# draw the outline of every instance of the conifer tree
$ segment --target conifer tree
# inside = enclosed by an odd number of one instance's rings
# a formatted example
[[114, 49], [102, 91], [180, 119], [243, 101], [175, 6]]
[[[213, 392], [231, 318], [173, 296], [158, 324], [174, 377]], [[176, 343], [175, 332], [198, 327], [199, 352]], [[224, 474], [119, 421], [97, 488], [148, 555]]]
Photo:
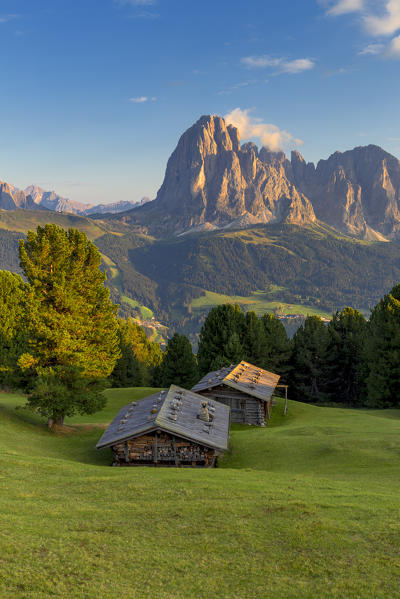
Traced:
[[172, 384], [176, 384], [189, 390], [198, 380], [198, 371], [196, 358], [193, 353], [189, 339], [184, 335], [180, 335], [176, 332], [168, 342], [163, 358], [161, 369], [162, 386], [167, 387]]
[[0, 271], [0, 385], [14, 387], [18, 386], [23, 383], [22, 371], [17, 366], [18, 360], [22, 354], [27, 352], [28, 344], [28, 338], [26, 325], [27, 303], [27, 295], [28, 287], [19, 275], [6, 271]]
[[132, 346], [120, 337], [120, 347], [121, 355], [117, 362], [111, 375], [112, 385], [115, 387], [134, 387], [143, 386], [145, 365], [139, 363], [138, 359], [136, 357]]
[[143, 328], [131, 320], [118, 319], [118, 332], [121, 354], [122, 354], [116, 365], [112, 374], [113, 386], [145, 386], [157, 383], [155, 380], [157, 370], [161, 363], [163, 354], [159, 344], [149, 340]]
[[261, 319], [258, 318], [255, 312], [250, 311], [245, 314], [244, 348], [246, 361], [247, 361], [259, 367], [263, 368], [265, 364], [265, 360], [267, 351], [267, 345], [265, 331]]
[[225, 304], [212, 308], [209, 312], [201, 330], [197, 357], [201, 376], [214, 369], [216, 363], [224, 365], [230, 365], [234, 357], [236, 361], [243, 359], [244, 351], [242, 346], [245, 324], [245, 318], [243, 313], [239, 306], [230, 304]]
[[110, 302], [108, 289], [104, 287], [105, 275], [100, 269], [101, 259], [99, 251], [86, 237], [85, 233], [72, 229], [66, 231], [52, 224], [37, 228], [36, 232], [28, 232], [27, 241], [20, 241], [20, 263], [29, 284], [28, 294], [31, 305], [28, 327], [31, 340], [30, 356], [25, 355], [20, 358], [20, 365], [33, 364], [37, 375], [36, 386], [27, 402], [49, 418], [49, 425], [56, 421], [62, 425], [64, 416], [76, 413], [93, 413], [104, 406], [105, 398], [100, 392], [101, 382], [110, 375], [119, 356], [116, 313], [117, 307]]
[[334, 314], [328, 326], [328, 343], [326, 355], [325, 374], [325, 390], [332, 401], [353, 405], [363, 402], [362, 392], [363, 374], [363, 362], [364, 346], [366, 338], [366, 321], [360, 312], [347, 306], [343, 311]]
[[317, 402], [326, 400], [326, 395], [324, 394], [325, 376], [324, 370], [327, 352], [328, 338], [328, 333], [327, 328], [319, 317], [315, 316], [308, 316], [295, 334], [293, 338], [292, 369], [289, 382], [290, 386], [290, 396], [300, 401], [311, 402]]
[[368, 335], [366, 351], [367, 370], [368, 374], [366, 383], [367, 389], [367, 406], [379, 408], [400, 407], [400, 284], [398, 284], [377, 304], [371, 314], [368, 329]]
[[265, 313], [261, 319], [264, 330], [266, 343], [266, 348], [264, 358], [263, 367], [269, 371], [279, 374], [282, 378], [281, 381], [286, 380], [290, 368], [291, 346], [284, 326], [280, 320], [273, 314]]

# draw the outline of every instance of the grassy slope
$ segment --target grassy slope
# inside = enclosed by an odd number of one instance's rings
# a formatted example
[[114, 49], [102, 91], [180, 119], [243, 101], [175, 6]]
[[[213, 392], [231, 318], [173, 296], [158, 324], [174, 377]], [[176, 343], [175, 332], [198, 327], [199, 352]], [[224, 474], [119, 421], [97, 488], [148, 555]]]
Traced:
[[25, 233], [29, 230], [35, 230], [38, 225], [43, 226], [48, 223], [54, 223], [66, 229], [71, 227], [80, 229], [86, 233], [90, 240], [94, 240], [104, 234], [106, 229], [101, 221], [95, 221], [89, 218], [70, 214], [63, 214], [51, 211], [33, 210], [18, 210], [12, 211], [0, 210], [0, 228], [3, 229]]
[[99, 422], [107, 422], [122, 404], [150, 390], [109, 390], [110, 403], [104, 412], [91, 417], [80, 417], [69, 423], [70, 434], [50, 433], [28, 413], [12, 409], [23, 398], [2, 394], [0, 398], [0, 596], [14, 599], [59, 597], [75, 599], [148, 598], [170, 599], [233, 598], [400, 598], [399, 519], [400, 412], [369, 412], [316, 407], [290, 402], [288, 417], [281, 416], [282, 404], [276, 405], [271, 425], [264, 430], [236, 425], [231, 436], [231, 452], [216, 470], [111, 468], [109, 451], [98, 452], [93, 448], [101, 433]]
[[271, 313], [276, 310], [283, 315], [289, 314], [314, 315], [331, 318], [331, 314], [325, 311], [315, 308], [300, 304], [293, 304], [270, 300], [268, 292], [256, 291], [247, 297], [239, 296], [230, 296], [207, 291], [204, 293], [206, 294], [192, 300], [191, 305], [193, 311], [206, 313], [213, 307], [221, 304], [228, 303], [238, 304], [246, 311], [250, 310], [255, 311], [257, 315], [262, 316], [266, 311]]

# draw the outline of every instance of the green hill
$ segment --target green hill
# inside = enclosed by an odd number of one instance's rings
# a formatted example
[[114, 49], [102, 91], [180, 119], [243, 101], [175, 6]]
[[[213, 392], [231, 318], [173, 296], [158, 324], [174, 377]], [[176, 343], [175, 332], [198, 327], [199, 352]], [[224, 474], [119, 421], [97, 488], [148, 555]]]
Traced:
[[15, 599], [46, 599], [50, 597], [76, 599], [110, 599], [116, 597], [174, 599], [252, 599], [259, 597], [294, 599], [334, 598], [397, 599], [400, 595], [398, 580], [400, 565], [400, 526], [398, 520], [400, 505], [400, 413], [396, 411], [360, 411], [311, 406], [290, 401], [288, 417], [282, 417], [282, 404], [275, 405], [272, 422], [265, 430], [237, 425], [231, 434], [231, 451], [214, 470], [188, 469], [110, 468], [110, 451], [97, 452], [94, 447], [105, 425], [126, 401], [146, 395], [150, 389], [108, 390], [109, 406], [101, 414], [69, 420], [66, 433], [51, 433], [29, 412], [14, 409], [24, 398], [5, 394], [0, 395], [0, 596]]
[[328, 226], [320, 224], [300, 227], [295, 225], [260, 225], [249, 229], [236, 231], [226, 230], [161, 239], [156, 239], [141, 232], [112, 230], [113, 219], [95, 220], [76, 216], [40, 211], [0, 211], [0, 268], [19, 270], [16, 245], [17, 236], [48, 221], [67, 227], [77, 227], [85, 231], [101, 251], [113, 299], [121, 305], [121, 315], [134, 315], [143, 320], [154, 317], [173, 329], [188, 333], [198, 332], [209, 308], [223, 301], [237, 301], [246, 309], [255, 309], [257, 313], [274, 311], [281, 315], [290, 314], [317, 314], [328, 316], [337, 309], [350, 305], [368, 314], [371, 307], [400, 280], [400, 242], [366, 242], [344, 236]]

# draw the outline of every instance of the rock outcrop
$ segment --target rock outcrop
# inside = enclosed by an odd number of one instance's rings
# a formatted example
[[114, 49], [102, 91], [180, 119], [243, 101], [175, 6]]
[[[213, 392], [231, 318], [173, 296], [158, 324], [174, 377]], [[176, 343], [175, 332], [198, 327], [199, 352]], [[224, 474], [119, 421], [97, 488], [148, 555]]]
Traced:
[[376, 145], [362, 146], [343, 153], [337, 151], [326, 160], [320, 160], [316, 168], [311, 164], [306, 164], [298, 152], [292, 153], [290, 175], [297, 188], [308, 197], [312, 204], [317, 218], [342, 232], [364, 239], [388, 239], [400, 237], [400, 161]]
[[[259, 223], [283, 222], [304, 225], [317, 219], [349, 235], [365, 239], [385, 240], [400, 237], [400, 161], [377, 146], [359, 147], [343, 153], [336, 152], [326, 160], [322, 160], [316, 165], [306, 162], [298, 151], [292, 152], [290, 161], [283, 152], [272, 152], [265, 148], [258, 149], [252, 141], [241, 145], [238, 130], [217, 116], [204, 116], [183, 134], [168, 162], [164, 181], [155, 200], [136, 212], [131, 222], [150, 225], [153, 230], [177, 233], [231, 227], [244, 228]], [[126, 222], [130, 220], [128, 212]]]
[[33, 199], [30, 195], [27, 195], [22, 191], [5, 182], [0, 181], [0, 209], [6, 210], [25, 209], [34, 209], [38, 208]]
[[60, 196], [55, 191], [46, 191], [39, 187], [32, 185], [23, 190], [21, 190], [5, 182], [0, 181], [0, 209], [6, 210], [27, 209], [47, 210], [65, 213], [75, 214], [84, 216], [121, 213], [143, 205], [150, 200], [144, 197], [140, 202], [135, 202], [128, 200], [122, 200], [118, 202], [107, 204], [87, 204], [79, 202], [75, 202]]
[[244, 227], [258, 223], [287, 222], [302, 224], [316, 220], [314, 212], [310, 202], [287, 177], [285, 166], [286, 157], [283, 153], [273, 154], [263, 148], [259, 153], [256, 144], [249, 142], [240, 146], [239, 132], [235, 127], [226, 124], [223, 118], [216, 116], [204, 116], [183, 134], [168, 162], [164, 181], [155, 200], [145, 211], [157, 212], [162, 219], [163, 226], [177, 233], [193, 228], [202, 228]]

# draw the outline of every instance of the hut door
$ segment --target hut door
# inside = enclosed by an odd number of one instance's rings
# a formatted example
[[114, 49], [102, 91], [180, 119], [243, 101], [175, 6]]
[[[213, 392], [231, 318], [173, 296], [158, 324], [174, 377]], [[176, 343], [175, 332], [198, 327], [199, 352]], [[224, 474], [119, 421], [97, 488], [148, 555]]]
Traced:
[[244, 423], [245, 421], [245, 401], [237, 398], [232, 398], [231, 401], [231, 418], [232, 422], [240, 423]]

